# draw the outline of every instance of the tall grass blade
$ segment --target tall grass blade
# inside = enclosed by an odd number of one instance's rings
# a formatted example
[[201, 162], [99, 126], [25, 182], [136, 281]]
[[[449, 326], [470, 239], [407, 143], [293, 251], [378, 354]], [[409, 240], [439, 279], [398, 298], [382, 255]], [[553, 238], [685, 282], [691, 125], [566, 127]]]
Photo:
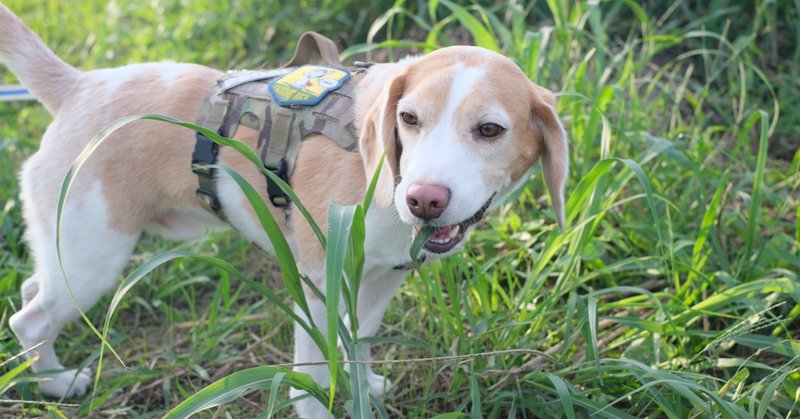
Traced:
[[551, 373], [545, 373], [546, 377], [551, 381], [554, 386], [563, 410], [563, 414], [569, 419], [575, 419], [575, 413], [571, 394], [564, 380], [557, 376]]
[[0, 376], [0, 395], [4, 394], [9, 388], [12, 383], [12, 380], [31, 366], [31, 365], [39, 360], [39, 354], [35, 352], [32, 356], [23, 362], [13, 368], [9, 371]]
[[[123, 297], [142, 279], [156, 268], [168, 262], [177, 258], [193, 256], [190, 253], [173, 251], [159, 254], [138, 267], [126, 277], [118, 287], [107, 310], [102, 330], [102, 339], [106, 341], [113, 316]], [[103, 357], [106, 346], [101, 344], [98, 360], [98, 366], [95, 375], [93, 389], [93, 398], [99, 384], [103, 365]], [[90, 405], [90, 412], [95, 405], [95, 400], [93, 399]]]
[[328, 400], [327, 393], [308, 375], [291, 371], [281, 367], [266, 366], [252, 368], [235, 372], [213, 383], [189, 397], [164, 415], [164, 419], [178, 419], [187, 418], [203, 410], [233, 401], [252, 390], [271, 388], [273, 380], [278, 379], [296, 388], [301, 389], [307, 392], [321, 403], [326, 404]]
[[357, 316], [358, 298], [358, 292], [360, 288], [365, 260], [364, 244], [366, 237], [366, 224], [364, 207], [360, 205], [355, 205], [353, 212], [353, 217], [347, 242], [347, 246], [344, 267], [344, 272], [348, 281], [344, 290], [349, 292], [349, 298], [347, 301], [347, 308], [350, 319], [351, 331], [355, 341], [359, 325]]
[[590, 339], [589, 343], [591, 346], [592, 351], [589, 351], [594, 359], [597, 370], [597, 374], [600, 385], [603, 386], [603, 376], [599, 350], [597, 328], [598, 330], [597, 307], [597, 300], [592, 294], [587, 297], [587, 304], [588, 326], [590, 334]]
[[[726, 177], [723, 177], [720, 182], [711, 201], [706, 208], [701, 223], [700, 230], [694, 244], [692, 254], [692, 269], [689, 273], [687, 279], [687, 285], [691, 286], [697, 276], [697, 272], [701, 272], [706, 262], [706, 258], [702, 254], [703, 249], [714, 222], [716, 219], [724, 190], [727, 183]], [[687, 301], [688, 304], [693, 301]]]
[[494, 36], [480, 21], [470, 14], [467, 9], [448, 0], [439, 0], [441, 4], [450, 9], [462, 25], [467, 28], [474, 38], [476, 45], [493, 51], [499, 51], [500, 49]]
[[351, 356], [351, 361], [356, 361], [356, 363], [350, 365], [350, 384], [352, 391], [352, 402], [349, 406], [348, 412], [351, 417], [369, 419], [374, 417], [370, 407], [371, 402], [369, 384], [367, 376], [367, 365], [358, 361], [366, 360], [369, 354], [366, 351], [367, 347], [364, 343], [357, 342], [352, 343]]
[[413, 240], [409, 251], [409, 255], [412, 261], [412, 265], [419, 261], [421, 264], [420, 257], [420, 253], [423, 249], [424, 245], [431, 237], [435, 231], [435, 227], [428, 225], [424, 225], [416, 235]]
[[793, 370], [791, 369], [782, 373], [782, 374], [771, 382], [765, 389], [759, 401], [758, 409], [755, 418], [760, 419], [765, 417], [767, 410], [770, 406], [770, 402], [774, 396], [779, 386], [783, 384], [789, 375], [798, 373], [796, 368]]
[[470, 418], [470, 416], [462, 412], [447, 412], [449, 413], [436, 414], [438, 415], [432, 417], [431, 419], [463, 419]]
[[429, 17], [433, 22], [437, 21], [437, 16], [436, 11], [438, 7], [439, 0], [429, 0], [428, 3], [428, 13]]
[[346, 60], [358, 55], [358, 54], [369, 53], [376, 50], [382, 50], [392, 48], [409, 48], [425, 50], [427, 51], [436, 49], [440, 47], [439, 45], [431, 41], [419, 42], [421, 41], [395, 40], [389, 40], [376, 43], [355, 45], [346, 49], [340, 54], [342, 60]]
[[753, 182], [753, 190], [748, 211], [748, 222], [747, 234], [745, 238], [745, 249], [742, 262], [746, 272], [750, 272], [752, 252], [756, 236], [756, 230], [759, 222], [758, 217], [759, 210], [761, 206], [762, 192], [765, 170], [768, 146], [768, 135], [769, 117], [765, 111], [759, 111], [749, 118], [742, 131], [742, 136], [746, 135], [755, 123], [760, 120], [759, 145], [755, 175]]
[[719, 292], [710, 296], [702, 301], [692, 306], [691, 310], [683, 312], [675, 316], [675, 322], [679, 324], [699, 315], [701, 313], [710, 313], [720, 307], [732, 304], [732, 302], [742, 298], [749, 298], [753, 295], [775, 293], [796, 296], [800, 295], [800, 286], [789, 278], [785, 277], [773, 278], [763, 279], [741, 284]]
[[385, 151], [381, 156], [379, 160], [376, 168], [373, 174], [370, 182], [367, 188], [362, 204], [365, 214], [367, 213], [372, 202], [378, 179], [385, 161]]
[[479, 386], [476, 378], [473, 374], [469, 376], [470, 398], [471, 405], [470, 418], [473, 419], [482, 419], [481, 395]]
[[338, 357], [338, 334], [339, 304], [342, 286], [342, 276], [349, 243], [350, 231], [352, 227], [355, 210], [355, 206], [342, 206], [335, 203], [330, 203], [328, 215], [328, 241], [326, 245], [326, 280], [325, 284], [327, 325], [327, 336], [328, 364], [331, 372], [330, 377], [330, 386], [331, 398], [328, 410], [332, 410], [337, 381]]
[[274, 413], [274, 409], [277, 403], [277, 398], [279, 391], [280, 386], [285, 376], [285, 372], [280, 372], [275, 374], [271, 383], [269, 393], [268, 409], [266, 414], [266, 418], [270, 419]]
[[280, 228], [266, 205], [254, 188], [240, 175], [226, 166], [216, 165], [215, 167], [223, 171], [237, 183], [253, 209], [263, 229], [269, 238], [274, 250], [275, 256], [278, 262], [284, 284], [293, 300], [302, 308], [311, 322], [314, 322], [309, 314], [308, 307], [300, 280], [300, 276], [295, 259], [287, 241]]
[[125, 364], [119, 355], [86, 315], [76, 298], [73, 291], [64, 266], [61, 243], [62, 239], [62, 220], [67, 198], [75, 178], [93, 153], [110, 135], [120, 128], [130, 123], [145, 118], [140, 115], [121, 118], [105, 127], [90, 140], [69, 168], [63, 180], [59, 195], [56, 217], [56, 247], [59, 266], [69, 296], [80, 316], [94, 334], [101, 340], [101, 344], [109, 349], [123, 367]]

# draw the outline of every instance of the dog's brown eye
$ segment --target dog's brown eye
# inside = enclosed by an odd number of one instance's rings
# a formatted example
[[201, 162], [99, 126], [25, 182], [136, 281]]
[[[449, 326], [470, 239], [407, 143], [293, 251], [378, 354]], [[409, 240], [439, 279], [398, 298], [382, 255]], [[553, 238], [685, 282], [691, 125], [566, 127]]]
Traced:
[[504, 128], [496, 124], [492, 123], [487, 123], [479, 126], [478, 131], [481, 136], [487, 138], [492, 138], [497, 136], [506, 130]]
[[417, 116], [411, 113], [405, 112], [401, 112], [400, 115], [401, 118], [404, 123], [411, 126], [415, 126], [418, 125], [418, 120]]

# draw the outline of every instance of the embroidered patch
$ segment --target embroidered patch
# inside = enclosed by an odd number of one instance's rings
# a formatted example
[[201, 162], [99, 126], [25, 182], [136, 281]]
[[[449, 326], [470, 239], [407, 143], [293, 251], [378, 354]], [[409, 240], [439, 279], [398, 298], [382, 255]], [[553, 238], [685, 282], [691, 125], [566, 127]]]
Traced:
[[320, 102], [327, 94], [340, 88], [351, 75], [348, 71], [335, 67], [310, 65], [300, 67], [288, 74], [275, 80], [269, 84], [269, 90], [276, 102], [281, 106], [304, 105], [314, 105]]

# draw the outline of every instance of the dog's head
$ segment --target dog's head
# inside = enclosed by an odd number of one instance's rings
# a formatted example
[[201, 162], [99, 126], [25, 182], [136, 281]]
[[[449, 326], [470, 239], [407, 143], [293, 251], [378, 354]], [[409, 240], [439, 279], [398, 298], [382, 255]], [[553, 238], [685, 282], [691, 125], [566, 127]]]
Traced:
[[560, 225], [564, 224], [564, 203], [563, 190], [568, 171], [567, 145], [564, 130], [555, 112], [556, 97], [549, 91], [532, 83], [512, 61], [498, 54], [476, 47], [451, 47], [436, 51], [413, 62], [386, 84], [378, 99], [365, 115], [360, 142], [368, 180], [372, 175], [384, 150], [386, 158], [375, 192], [375, 203], [383, 208], [394, 204], [403, 222], [415, 226], [431, 225], [437, 228], [424, 248], [428, 253], [447, 254], [460, 247], [470, 228], [481, 219], [491, 204], [513, 189], [540, 156], [546, 182]]

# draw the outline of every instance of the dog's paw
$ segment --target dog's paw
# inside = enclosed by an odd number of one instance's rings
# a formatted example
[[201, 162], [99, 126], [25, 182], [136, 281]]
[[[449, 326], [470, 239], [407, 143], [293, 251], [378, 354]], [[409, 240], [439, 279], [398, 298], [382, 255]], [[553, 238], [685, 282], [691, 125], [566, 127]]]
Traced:
[[56, 398], [64, 398], [77, 397], [85, 395], [92, 381], [90, 368], [86, 368], [79, 372], [76, 369], [68, 370], [46, 376], [39, 384], [40, 389], [45, 395]]
[[378, 397], [382, 396], [388, 392], [391, 388], [392, 384], [390, 380], [381, 375], [376, 374], [368, 369], [367, 378], [370, 390], [373, 396]]
[[298, 417], [308, 419], [318, 419], [335, 418], [328, 413], [327, 407], [309, 395], [307, 392], [293, 388], [291, 388], [289, 394], [292, 399], [303, 396], [307, 396], [295, 402], [294, 403], [294, 407], [298, 416]]
[[[326, 407], [318, 401], [310, 396], [304, 391], [293, 388], [289, 391], [290, 398], [294, 399], [303, 396], [307, 396], [294, 402], [295, 409], [299, 417], [311, 419], [324, 418], [334, 418], [328, 412]], [[367, 378], [369, 389], [372, 395], [376, 397], [381, 397], [391, 389], [392, 385], [391, 381], [383, 376], [368, 370], [366, 378]]]

